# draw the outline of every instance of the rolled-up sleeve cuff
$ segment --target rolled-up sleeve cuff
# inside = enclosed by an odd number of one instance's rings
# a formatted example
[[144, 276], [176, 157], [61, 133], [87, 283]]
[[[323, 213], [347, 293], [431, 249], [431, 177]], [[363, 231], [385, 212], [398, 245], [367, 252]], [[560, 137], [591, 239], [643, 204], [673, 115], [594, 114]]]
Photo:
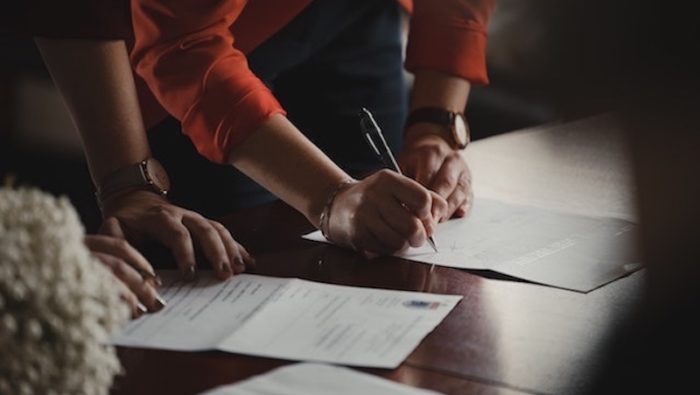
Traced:
[[476, 85], [483, 85], [489, 83], [486, 65], [486, 46], [487, 36], [485, 30], [478, 26], [460, 25], [440, 25], [436, 23], [411, 23], [408, 41], [405, 68], [412, 72], [423, 69], [442, 72], [466, 79]]
[[199, 153], [215, 163], [223, 164], [228, 162], [228, 158], [231, 151], [253, 133], [271, 116], [278, 113], [287, 114], [273, 95], [261, 81], [251, 75], [246, 81], [234, 77], [209, 86], [205, 93], [183, 118], [183, 131], [189, 136]]

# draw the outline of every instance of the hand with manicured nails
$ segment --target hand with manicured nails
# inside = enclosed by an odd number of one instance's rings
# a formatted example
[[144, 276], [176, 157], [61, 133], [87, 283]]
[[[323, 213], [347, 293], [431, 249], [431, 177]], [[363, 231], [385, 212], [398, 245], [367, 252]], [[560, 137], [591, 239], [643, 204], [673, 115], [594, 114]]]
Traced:
[[134, 242], [149, 240], [159, 241], [171, 251], [185, 279], [191, 280], [195, 278], [197, 263], [195, 257], [195, 244], [199, 247], [205, 257], [211, 264], [217, 277], [223, 280], [245, 271], [246, 267], [255, 265], [255, 261], [245, 248], [235, 241], [228, 230], [221, 223], [204, 217], [196, 212], [173, 205], [164, 198], [152, 192], [137, 190], [110, 197], [103, 204], [103, 212], [105, 220], [98, 233], [125, 239]]
[[[471, 185], [471, 173], [465, 160], [459, 152], [451, 147], [444, 138], [435, 133], [414, 133], [412, 138], [408, 138], [399, 159], [400, 165], [405, 174], [439, 195], [447, 201], [448, 206], [444, 217], [438, 219], [440, 223], [453, 217], [464, 217], [469, 213], [473, 200], [473, 191]], [[411, 128], [427, 128], [440, 126], [421, 124]]]
[[359, 251], [378, 254], [390, 254], [410, 246], [417, 247], [423, 245], [435, 229], [438, 218], [446, 215], [447, 203], [442, 197], [428, 190], [415, 181], [391, 170], [381, 170], [366, 178], [347, 187], [338, 193], [331, 206], [327, 232], [332, 241], [344, 245], [350, 246]]
[[160, 281], [148, 261], [134, 248], [125, 240], [120, 238], [102, 235], [86, 235], [84, 239], [85, 244], [94, 256], [110, 269], [117, 279], [121, 281], [125, 286], [121, 296], [132, 310], [132, 317], [136, 318], [147, 312], [155, 312], [160, 310], [165, 306], [165, 302], [159, 295], [157, 291]]

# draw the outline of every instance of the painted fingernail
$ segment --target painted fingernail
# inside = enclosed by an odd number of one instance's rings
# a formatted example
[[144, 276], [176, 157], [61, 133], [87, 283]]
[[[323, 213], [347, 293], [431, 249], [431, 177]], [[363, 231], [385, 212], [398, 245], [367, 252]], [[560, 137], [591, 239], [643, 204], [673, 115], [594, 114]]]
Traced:
[[235, 258], [234, 263], [237, 267], [239, 270], [244, 271], [245, 269], [245, 264], [244, 260], [240, 257], [236, 257], [238, 258]]
[[190, 265], [185, 267], [184, 272], [184, 276], [185, 280], [190, 281], [194, 281], [196, 277], [195, 265]]
[[221, 270], [226, 273], [232, 273], [232, 270], [230, 264], [227, 262], [223, 262], [221, 265]]
[[167, 303], [159, 296], [156, 296], [155, 299], [156, 311], [158, 311], [165, 307]]
[[148, 309], [141, 303], [139, 303], [137, 304], [138, 316], [140, 316], [147, 313], [148, 311]]
[[250, 267], [255, 267], [257, 264], [256, 259], [249, 255], [247, 256], [248, 262], [247, 266]]
[[163, 283], [160, 277], [156, 275], [152, 274], [152, 275], [146, 277], [145, 275], [143, 279], [144, 282], [148, 281], [152, 283], [156, 286], [158, 287], [162, 286]]

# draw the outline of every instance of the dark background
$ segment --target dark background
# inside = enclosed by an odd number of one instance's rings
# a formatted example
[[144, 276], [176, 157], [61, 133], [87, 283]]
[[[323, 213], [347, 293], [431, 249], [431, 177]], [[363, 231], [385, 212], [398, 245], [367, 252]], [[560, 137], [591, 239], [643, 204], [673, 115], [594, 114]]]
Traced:
[[[639, 189], [639, 204], [649, 279], [647, 294], [637, 316], [610, 338], [609, 361], [601, 364], [599, 379], [591, 384], [590, 393], [679, 393], [698, 385], [695, 381], [700, 329], [695, 317], [700, 301], [700, 175], [699, 71], [700, 22], [689, 1], [499, 0], [491, 22], [488, 55], [491, 85], [473, 89], [467, 112], [475, 139], [546, 123], [561, 122], [607, 111], [621, 111], [633, 142]], [[100, 216], [94, 202], [92, 184], [70, 120], [30, 39], [5, 39], [0, 42], [0, 180], [12, 173], [20, 184], [35, 185], [53, 193], [67, 195], [78, 209], [89, 231], [96, 227]]]

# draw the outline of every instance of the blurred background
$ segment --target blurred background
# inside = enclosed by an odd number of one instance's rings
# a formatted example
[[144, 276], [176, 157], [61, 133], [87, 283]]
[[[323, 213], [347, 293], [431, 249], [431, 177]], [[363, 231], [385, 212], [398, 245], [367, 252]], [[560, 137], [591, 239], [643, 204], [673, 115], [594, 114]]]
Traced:
[[[566, 121], [616, 109], [645, 100], [669, 100], [673, 95], [693, 89], [698, 62], [693, 60], [698, 48], [697, 25], [691, 13], [675, 2], [654, 3], [626, 0], [610, 1], [594, 0], [496, 0], [497, 5], [489, 26], [488, 61], [491, 85], [473, 89], [467, 111], [475, 139], [541, 124]], [[78, 208], [88, 229], [94, 229], [99, 221], [99, 212], [94, 202], [93, 189], [83, 157], [77, 133], [31, 39], [3, 38], [0, 42], [0, 178], [12, 172], [20, 183], [34, 184], [54, 193], [67, 195]]]

